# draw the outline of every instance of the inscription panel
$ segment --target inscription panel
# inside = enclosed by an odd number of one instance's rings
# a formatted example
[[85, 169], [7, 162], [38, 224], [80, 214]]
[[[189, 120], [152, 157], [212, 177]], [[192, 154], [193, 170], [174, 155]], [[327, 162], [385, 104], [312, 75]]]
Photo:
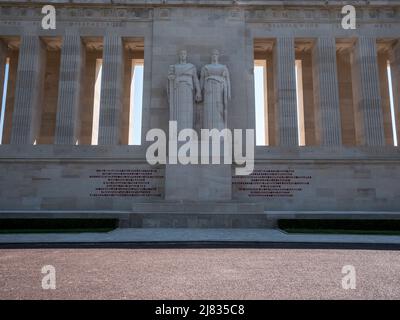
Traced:
[[97, 169], [94, 175], [88, 177], [97, 181], [95, 191], [89, 195], [93, 197], [162, 197], [162, 191], [160, 187], [160, 182], [162, 182], [164, 178], [163, 173], [158, 169]]
[[1, 210], [21, 209], [26, 210], [130, 210], [135, 203], [151, 200], [158, 200], [164, 197], [164, 181], [165, 169], [161, 167], [153, 167], [144, 163], [117, 162], [113, 163], [106, 161], [90, 161], [86, 162], [76, 161], [45, 161], [38, 160], [30, 162], [2, 162], [0, 168], [0, 204]]
[[232, 183], [233, 188], [237, 193], [246, 194], [249, 199], [256, 198], [287, 197], [292, 197], [297, 193], [303, 191], [303, 188], [311, 184], [312, 175], [299, 175], [295, 169], [256, 169], [250, 176], [234, 176]]
[[237, 201], [254, 202], [263, 202], [265, 210], [278, 211], [308, 210], [313, 211], [371, 211], [378, 210], [387, 211], [400, 210], [400, 191], [398, 187], [398, 179], [400, 172], [400, 167], [398, 163], [364, 163], [357, 161], [319, 161], [273, 161], [263, 164], [256, 164], [253, 174], [248, 176], [232, 176], [232, 198]]

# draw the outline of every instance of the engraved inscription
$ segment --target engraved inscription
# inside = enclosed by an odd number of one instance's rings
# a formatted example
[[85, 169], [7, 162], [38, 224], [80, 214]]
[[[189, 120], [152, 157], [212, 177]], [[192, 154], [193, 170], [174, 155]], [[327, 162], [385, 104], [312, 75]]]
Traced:
[[232, 181], [233, 190], [238, 196], [242, 197], [244, 196], [249, 198], [260, 197], [266, 197], [270, 198], [281, 197], [292, 197], [297, 193], [303, 191], [304, 187], [309, 185], [312, 177], [307, 175], [298, 175], [294, 169], [284, 169], [280, 170], [266, 169], [258, 169], [248, 176], [233, 176]]
[[159, 169], [97, 169], [94, 175], [89, 176], [90, 179], [94, 179], [100, 182], [99, 183], [94, 192], [89, 195], [93, 197], [162, 197], [162, 192], [160, 187], [164, 178], [163, 172]]

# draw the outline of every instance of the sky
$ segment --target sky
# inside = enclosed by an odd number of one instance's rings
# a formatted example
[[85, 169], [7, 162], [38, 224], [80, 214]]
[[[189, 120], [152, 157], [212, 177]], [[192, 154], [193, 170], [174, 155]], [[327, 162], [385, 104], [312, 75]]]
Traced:
[[131, 87], [131, 109], [130, 115], [130, 119], [129, 123], [132, 128], [133, 125], [133, 130], [130, 130], [129, 144], [136, 145], [141, 145], [141, 130], [142, 108], [143, 84], [143, 65], [135, 65], [134, 68], [133, 77]]
[[264, 94], [264, 90], [265, 86], [264, 81], [264, 67], [259, 65], [255, 65], [254, 68], [255, 93], [255, 105], [256, 137], [256, 145], [265, 145], [265, 133], [264, 135], [265, 130], [264, 113], [264, 103], [265, 99]]
[[398, 146], [397, 136], [396, 125], [396, 121], [394, 105], [393, 91], [392, 80], [391, 70], [390, 63], [388, 63], [387, 68], [388, 78], [389, 84], [390, 105], [392, 122], [392, 128], [393, 134], [394, 146]]

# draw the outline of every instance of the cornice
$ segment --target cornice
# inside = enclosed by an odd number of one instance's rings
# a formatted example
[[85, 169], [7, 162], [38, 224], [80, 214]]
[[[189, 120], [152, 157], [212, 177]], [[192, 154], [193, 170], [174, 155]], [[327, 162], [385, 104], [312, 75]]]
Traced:
[[264, 7], [288, 7], [292, 6], [313, 7], [322, 7], [326, 8], [342, 6], [350, 4], [356, 6], [376, 7], [389, 6], [400, 6], [400, 0], [30, 0], [26, 1], [18, 0], [0, 0], [0, 5], [37, 6], [42, 6], [48, 4], [52, 4], [56, 6], [108, 6], [137, 6], [154, 7], [177, 6], [209, 6]]

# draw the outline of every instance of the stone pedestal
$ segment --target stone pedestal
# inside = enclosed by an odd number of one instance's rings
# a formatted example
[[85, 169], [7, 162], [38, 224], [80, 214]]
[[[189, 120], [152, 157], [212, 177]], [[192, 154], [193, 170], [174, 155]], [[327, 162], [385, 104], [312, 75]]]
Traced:
[[122, 227], [139, 228], [267, 228], [272, 226], [274, 222], [269, 219], [269, 215], [264, 212], [264, 205], [261, 203], [253, 203], [227, 200], [229, 201], [167, 201], [147, 203], [135, 203], [131, 211], [128, 215], [127, 220], [122, 222]]
[[184, 165], [176, 164], [178, 165], [166, 165], [165, 176], [165, 199], [170, 200], [183, 201], [187, 200], [192, 201], [214, 201], [231, 200], [231, 165], [222, 164]]

